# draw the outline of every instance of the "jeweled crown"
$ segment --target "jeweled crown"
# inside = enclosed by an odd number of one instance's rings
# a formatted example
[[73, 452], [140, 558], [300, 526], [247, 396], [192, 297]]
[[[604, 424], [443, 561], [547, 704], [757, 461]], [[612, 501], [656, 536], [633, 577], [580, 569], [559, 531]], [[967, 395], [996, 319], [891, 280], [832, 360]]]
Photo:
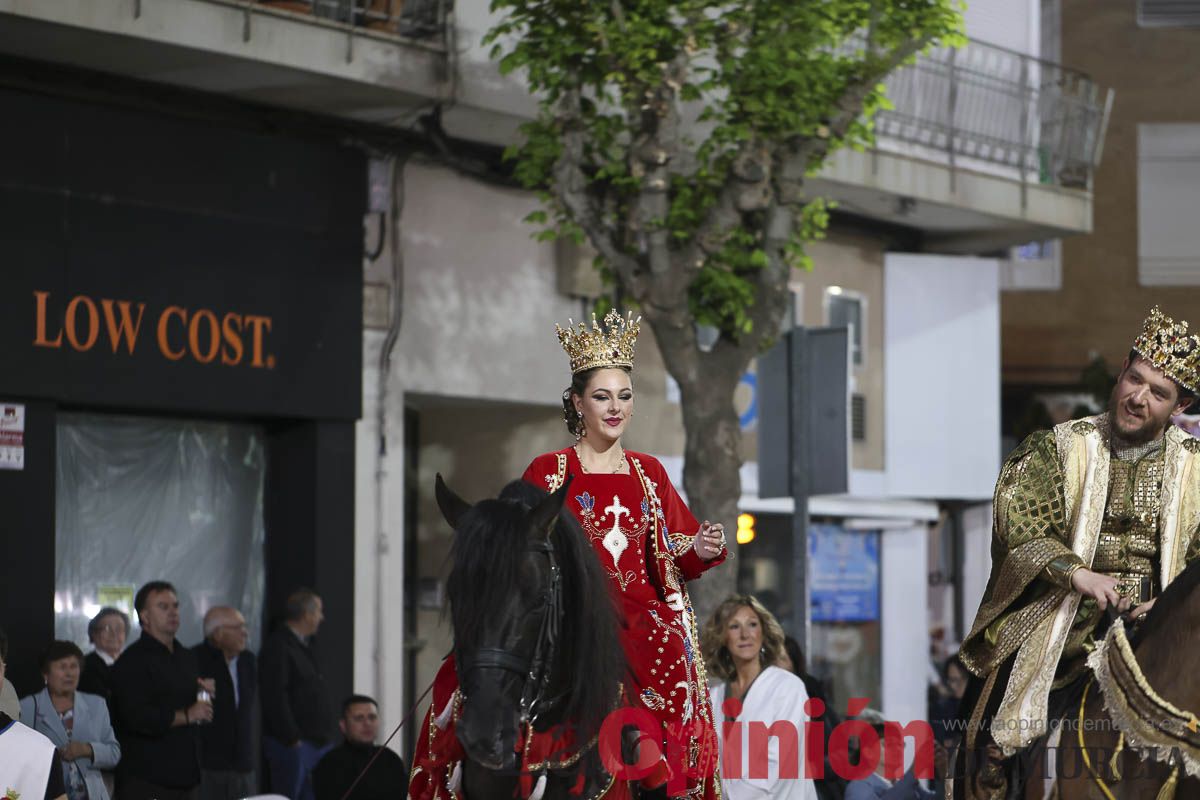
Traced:
[[1200, 384], [1200, 336], [1188, 334], [1188, 323], [1182, 320], [1177, 322], [1165, 315], [1155, 305], [1143, 325], [1143, 330], [1134, 342], [1133, 349], [1155, 367], [1191, 392], [1196, 393]]
[[556, 325], [558, 338], [569, 359], [572, 374], [595, 368], [610, 367], [632, 368], [636, 341], [640, 331], [640, 317], [635, 320], [631, 313], [624, 318], [613, 309], [605, 315], [602, 328], [593, 313], [591, 331], [581, 322], [577, 324], [570, 320], [566, 329]]

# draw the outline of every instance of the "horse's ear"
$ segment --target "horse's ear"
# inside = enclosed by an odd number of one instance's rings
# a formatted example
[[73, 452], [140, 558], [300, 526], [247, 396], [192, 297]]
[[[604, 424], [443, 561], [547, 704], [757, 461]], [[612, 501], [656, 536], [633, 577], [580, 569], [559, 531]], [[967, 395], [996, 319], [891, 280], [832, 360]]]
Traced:
[[552, 531], [565, 501], [573, 475], [568, 475], [560, 488], [543, 499], [531, 511], [529, 517], [532, 532], [536, 535], [548, 538]]
[[445, 519], [451, 527], [457, 530], [458, 523], [461, 518], [471, 507], [468, 503], [447, 486], [440, 473], [436, 473], [435, 492], [438, 505]]

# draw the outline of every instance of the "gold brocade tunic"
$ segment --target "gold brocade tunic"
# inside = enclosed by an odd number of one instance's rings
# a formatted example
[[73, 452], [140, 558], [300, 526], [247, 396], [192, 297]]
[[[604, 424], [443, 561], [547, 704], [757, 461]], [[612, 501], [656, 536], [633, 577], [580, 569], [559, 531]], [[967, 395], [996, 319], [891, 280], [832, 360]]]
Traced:
[[[1158, 594], [1157, 564], [1159, 552], [1158, 529], [1164, 448], [1159, 444], [1128, 459], [1116, 451], [1110, 465], [1109, 486], [1101, 530], [1091, 570], [1118, 578], [1117, 592], [1137, 604], [1141, 598], [1142, 579], [1148, 579], [1150, 584], [1147, 599]], [[1073, 621], [1054, 682], [1055, 688], [1069, 683], [1086, 669], [1086, 657], [1091, 649], [1091, 636], [1102, 616], [1093, 598], [1083, 598]]]
[[[1005, 460], [993, 499], [992, 573], [974, 624], [959, 653], [969, 671], [983, 678], [1010, 657], [1071, 591], [1071, 574], [1084, 564], [1071, 548], [1064, 470], [1053, 431], [1041, 431], [1031, 435]], [[1119, 577], [1123, 592], [1136, 599], [1141, 577], [1151, 577], [1154, 595], [1161, 587], [1158, 565], [1164, 447], [1151, 445], [1136, 452], [1113, 453], [1110, 464], [1104, 517], [1092, 569]], [[1084, 599], [1073, 621], [1055, 679], [1055, 686], [1068, 682], [1081, 666], [1089, 634], [1100, 617], [1093, 601]], [[1200, 536], [1192, 537], [1190, 529], [1186, 563], [1200, 555]], [[1109, 439], [1106, 418], [1095, 418], [1106, 443]], [[1198, 443], [1187, 436], [1187, 449], [1194, 452]]]

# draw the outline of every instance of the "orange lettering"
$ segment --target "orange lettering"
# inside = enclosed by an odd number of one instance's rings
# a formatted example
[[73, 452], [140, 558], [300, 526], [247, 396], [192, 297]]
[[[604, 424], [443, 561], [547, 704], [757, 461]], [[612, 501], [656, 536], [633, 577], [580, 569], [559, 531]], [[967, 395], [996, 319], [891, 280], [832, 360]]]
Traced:
[[132, 304], [128, 301], [117, 301], [121, 318], [118, 323], [113, 310], [113, 301], [109, 299], [102, 299], [101, 303], [103, 308], [113, 353], [117, 352], [120, 339], [124, 339], [128, 354], [132, 354], [135, 348], [145, 307], [144, 303], [138, 303], [138, 315], [136, 323], [132, 321], [130, 310]]
[[[241, 316], [231, 311], [225, 315], [222, 321], [222, 331], [225, 345], [222, 349], [221, 358], [222, 363], [226, 365], [236, 365], [240, 363], [244, 354], [244, 349], [241, 337], [242, 323]], [[230, 350], [235, 354], [231, 355]]]
[[[66, 311], [66, 336], [72, 347], [81, 352], [89, 350], [94, 346], [99, 333], [99, 317], [97, 309], [93, 301], [88, 297], [81, 295], [75, 297], [68, 305]], [[80, 344], [76, 327], [76, 313], [80, 304], [86, 305], [88, 313], [88, 335], [85, 344]]]
[[263, 329], [270, 333], [272, 321], [270, 317], [254, 315], [246, 315], [244, 318], [246, 324], [250, 325], [253, 329], [253, 349], [252, 366], [261, 368], [266, 365], [263, 358]]
[[[192, 318], [189, 328], [189, 342], [192, 354], [198, 362], [205, 364], [210, 363], [216, 358], [220, 345], [220, 333], [216, 316], [209, 310], [201, 308]], [[210, 338], [208, 353], [202, 355], [200, 348], [199, 335], [199, 324], [202, 319], [209, 320]]]
[[185, 355], [185, 350], [172, 351], [170, 347], [167, 335], [167, 324], [172, 316], [178, 316], [186, 326], [187, 320], [187, 310], [177, 306], [171, 306], [164, 310], [158, 321], [157, 332], [158, 345], [163, 355], [170, 360], [177, 361]]
[[36, 328], [34, 346], [57, 348], [61, 347], [62, 337], [61, 327], [54, 340], [47, 340], [46, 335], [46, 303], [49, 293], [36, 291], [34, 293], [37, 302], [36, 317]]

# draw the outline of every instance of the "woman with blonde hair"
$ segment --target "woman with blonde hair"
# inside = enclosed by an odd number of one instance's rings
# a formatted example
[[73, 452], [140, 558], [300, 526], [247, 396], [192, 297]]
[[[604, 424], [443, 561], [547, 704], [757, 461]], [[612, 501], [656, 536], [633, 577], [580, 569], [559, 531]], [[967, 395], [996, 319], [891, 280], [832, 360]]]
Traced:
[[[813, 780], [804, 773], [804, 725], [809, 721], [803, 705], [809, 699], [803, 683], [795, 674], [776, 666], [784, 649], [785, 634], [775, 617], [752, 595], [737, 595], [724, 600], [705, 626], [701, 642], [711, 680], [710, 689], [714, 714], [726, 723], [720, 736], [723, 790], [727, 800], [756, 800], [765, 796], [778, 800], [817, 800], [817, 794]], [[794, 752], [789, 734], [764, 736], [751, 729], [749, 723], [763, 723], [768, 730], [778, 721], [790, 721], [796, 732]], [[750, 777], [761, 774], [753, 766], [762, 760], [762, 747], [766, 749], [767, 771], [765, 777]], [[728, 754], [727, 746], [740, 747], [740, 757]]]

